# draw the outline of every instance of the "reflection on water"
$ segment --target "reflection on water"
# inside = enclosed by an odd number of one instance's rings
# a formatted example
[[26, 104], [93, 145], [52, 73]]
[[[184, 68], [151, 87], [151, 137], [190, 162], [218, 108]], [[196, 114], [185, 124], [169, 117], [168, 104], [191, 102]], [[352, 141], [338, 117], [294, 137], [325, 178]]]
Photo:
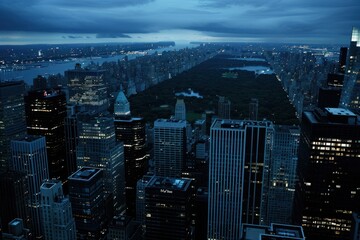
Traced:
[[238, 67], [226, 68], [224, 69], [232, 70], [236, 70], [251, 71], [256, 73], [257, 74], [273, 74], [274, 72], [269, 67], [261, 66], [246, 66], [244, 67]]

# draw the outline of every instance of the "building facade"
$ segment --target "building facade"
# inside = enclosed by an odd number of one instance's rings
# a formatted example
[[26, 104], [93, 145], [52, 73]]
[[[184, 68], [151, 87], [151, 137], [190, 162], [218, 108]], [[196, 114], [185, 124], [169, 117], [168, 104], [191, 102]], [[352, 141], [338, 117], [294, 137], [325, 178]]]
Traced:
[[185, 165], [186, 145], [186, 121], [173, 119], [157, 119], [154, 123], [154, 158], [155, 174], [159, 176], [170, 177], [180, 177], [183, 169]]
[[72, 213], [71, 204], [69, 198], [65, 197], [63, 193], [61, 181], [57, 180], [50, 180], [43, 183], [40, 188], [41, 198], [41, 215], [44, 237], [45, 239], [60, 240], [76, 240], [76, 233], [75, 222]]
[[30, 229], [34, 238], [42, 238], [43, 236], [42, 226], [41, 222], [40, 189], [41, 184], [47, 179], [49, 179], [48, 162], [46, 151], [46, 144], [45, 137], [27, 135], [26, 137], [19, 140], [11, 140], [12, 165], [11, 163], [12, 170], [20, 172], [25, 174], [28, 191], [28, 195], [26, 204], [30, 215]]
[[360, 166], [360, 124], [358, 121], [358, 115], [348, 110], [340, 108], [325, 108], [324, 110], [318, 109], [311, 111], [304, 111], [302, 120], [300, 144], [299, 149], [299, 175], [302, 185], [305, 202], [302, 217], [302, 223], [307, 237], [314, 239], [318, 238], [327, 239], [349, 239], [352, 219], [352, 212], [359, 212]]

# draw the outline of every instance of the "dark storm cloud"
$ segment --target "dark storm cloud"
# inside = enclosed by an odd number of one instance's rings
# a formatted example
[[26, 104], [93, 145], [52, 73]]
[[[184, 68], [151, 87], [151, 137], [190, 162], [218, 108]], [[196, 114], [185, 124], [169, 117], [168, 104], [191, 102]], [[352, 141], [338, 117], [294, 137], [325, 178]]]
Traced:
[[308, 37], [323, 39], [338, 39], [343, 42], [348, 42], [352, 26], [360, 26], [360, 0], [229, 0], [184, 0], [180, 1], [172, 0], [79, 0], [75, 1], [63, 0], [14, 0], [10, 1], [0, 0], [0, 33], [17, 31], [21, 32], [58, 33], [71, 36], [77, 36], [77, 34], [97, 34], [95, 38], [129, 38], [133, 34], [149, 34], [162, 32], [170, 30], [192, 30], [200, 32], [206, 36], [226, 38], [252, 37], [263, 38], [304, 38]]

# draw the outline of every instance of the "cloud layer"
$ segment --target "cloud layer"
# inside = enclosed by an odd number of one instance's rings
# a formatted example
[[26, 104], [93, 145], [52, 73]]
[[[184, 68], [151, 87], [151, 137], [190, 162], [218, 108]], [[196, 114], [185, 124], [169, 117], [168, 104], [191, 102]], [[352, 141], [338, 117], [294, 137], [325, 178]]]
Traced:
[[187, 37], [190, 41], [200, 35], [208, 39], [233, 41], [249, 38], [277, 42], [285, 41], [296, 42], [320, 42], [345, 43], [349, 41], [352, 26], [360, 26], [360, 0], [354, 0], [251, 0], [102, 0], [79, 0], [75, 1], [61, 0], [0, 0], [0, 36], [5, 33], [8, 35], [13, 33], [22, 32], [25, 39], [33, 33], [52, 34], [61, 34], [68, 39], [80, 38], [85, 34], [92, 34], [93, 38], [112, 38], [127, 39], [136, 36], [146, 40], [146, 36], [150, 36], [166, 32], [183, 31], [196, 32], [197, 34]]

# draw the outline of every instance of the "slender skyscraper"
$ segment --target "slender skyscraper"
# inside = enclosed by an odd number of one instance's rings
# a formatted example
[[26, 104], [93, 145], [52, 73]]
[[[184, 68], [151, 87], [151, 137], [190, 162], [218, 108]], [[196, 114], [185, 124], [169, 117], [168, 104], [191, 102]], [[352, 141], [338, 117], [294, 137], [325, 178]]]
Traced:
[[348, 53], [347, 64], [345, 74], [344, 84], [340, 101], [340, 106], [343, 107], [353, 109], [357, 111], [360, 109], [360, 29], [353, 27], [350, 45]]
[[65, 197], [62, 190], [62, 185], [61, 181], [57, 180], [51, 180], [42, 184], [40, 188], [41, 196], [41, 215], [44, 237], [45, 239], [58, 240], [76, 240], [76, 235], [75, 222], [72, 216], [72, 212], [71, 205], [69, 198]]
[[340, 108], [325, 108], [324, 110], [316, 109], [312, 111], [305, 111], [302, 118], [300, 144], [299, 147], [299, 154], [300, 178], [305, 199], [302, 222], [307, 237], [314, 239], [350, 239], [350, 233], [352, 218], [352, 212], [358, 212], [360, 209], [359, 205], [360, 199], [360, 129], [359, 116], [348, 110]]
[[115, 126], [116, 140], [122, 142], [124, 146], [125, 170], [125, 185], [126, 197], [127, 215], [135, 217], [135, 211], [136, 185], [138, 180], [146, 173], [148, 164], [147, 165], [148, 155], [146, 151], [146, 138], [145, 121], [141, 118], [137, 118], [131, 117], [130, 110], [130, 105], [122, 91], [120, 91], [115, 102], [114, 111], [115, 118], [114, 123]]
[[258, 99], [256, 98], [252, 98], [250, 103], [249, 104], [249, 119], [252, 120], [257, 120], [258, 116], [258, 104], [259, 106]]
[[67, 181], [65, 160], [65, 139], [64, 120], [67, 114], [66, 109], [66, 97], [64, 92], [59, 89], [55, 90], [45, 90], [31, 91], [25, 98], [27, 126], [28, 134], [45, 136], [49, 165], [49, 172], [50, 178], [55, 178], [60, 179], [63, 181]]
[[123, 144], [116, 142], [114, 124], [113, 119], [109, 117], [97, 117], [84, 114], [85, 115], [79, 116], [79, 125], [78, 123], [79, 139], [76, 152], [77, 158], [77, 164], [78, 168], [85, 167], [94, 167], [103, 169], [104, 171], [105, 188], [108, 194], [112, 194], [113, 196], [115, 210], [120, 210], [125, 206], [124, 189], [124, 151]]
[[211, 129], [209, 165], [209, 195], [208, 218], [208, 239], [224, 239], [235, 240], [241, 237], [241, 223], [262, 224], [266, 218], [268, 177], [269, 170], [270, 152], [272, 142], [273, 130], [271, 122], [265, 121], [257, 121], [223, 120], [217, 119], [213, 124]]
[[183, 169], [185, 165], [186, 143], [186, 121], [173, 119], [157, 119], [154, 123], [154, 155], [155, 175], [159, 176], [170, 177], [180, 177]]
[[218, 106], [218, 117], [222, 119], [230, 119], [230, 112], [231, 104], [230, 100], [225, 97], [221, 96], [219, 97]]
[[29, 194], [28, 199], [26, 204], [30, 214], [30, 220], [32, 236], [38, 238], [42, 238], [43, 236], [41, 220], [40, 195], [40, 185], [47, 179], [49, 179], [48, 166], [45, 137], [29, 135], [22, 139], [11, 141], [12, 164], [11, 165], [12, 170], [24, 173], [26, 176]]
[[177, 99], [175, 107], [175, 119], [182, 120], [186, 120], [186, 109], [184, 99]]
[[5, 172], [9, 167], [9, 163], [11, 158], [10, 145], [10, 141], [25, 135], [26, 133], [26, 123], [24, 102], [25, 86], [24, 81], [14, 81], [12, 82], [1, 82], [0, 85], [0, 147], [0, 172]]

